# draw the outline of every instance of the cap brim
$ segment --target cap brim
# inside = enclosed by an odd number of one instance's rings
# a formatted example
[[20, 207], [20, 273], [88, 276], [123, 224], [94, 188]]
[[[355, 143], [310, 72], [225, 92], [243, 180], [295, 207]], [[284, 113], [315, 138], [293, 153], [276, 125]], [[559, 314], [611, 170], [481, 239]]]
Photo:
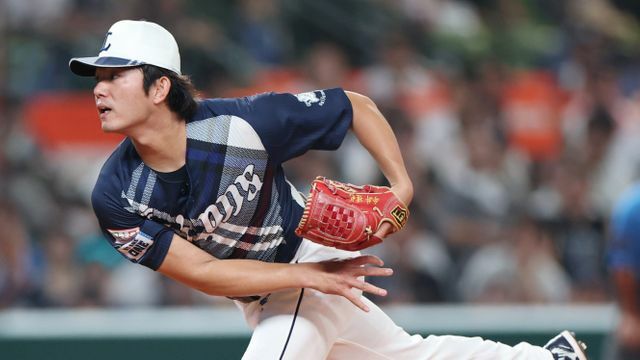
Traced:
[[94, 76], [97, 67], [128, 67], [144, 65], [145, 63], [140, 61], [114, 57], [81, 57], [79, 58], [72, 58], [69, 63], [70, 70], [75, 74], [81, 76]]

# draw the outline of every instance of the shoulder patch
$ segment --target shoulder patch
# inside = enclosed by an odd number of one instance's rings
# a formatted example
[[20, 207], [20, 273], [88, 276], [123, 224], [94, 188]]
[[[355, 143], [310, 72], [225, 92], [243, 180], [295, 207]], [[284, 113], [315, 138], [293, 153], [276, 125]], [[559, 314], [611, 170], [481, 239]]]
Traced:
[[312, 105], [316, 103], [320, 106], [323, 106], [326, 100], [326, 95], [323, 90], [314, 91], [296, 94], [294, 95], [299, 101], [304, 103], [307, 107], [311, 107]]

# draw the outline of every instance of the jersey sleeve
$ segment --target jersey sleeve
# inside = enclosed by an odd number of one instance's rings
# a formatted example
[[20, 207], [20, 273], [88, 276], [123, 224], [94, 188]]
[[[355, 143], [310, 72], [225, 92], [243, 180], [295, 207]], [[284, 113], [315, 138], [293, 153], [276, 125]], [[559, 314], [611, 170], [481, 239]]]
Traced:
[[106, 191], [105, 187], [100, 185], [100, 179], [92, 194], [92, 205], [104, 235], [113, 247], [123, 256], [132, 262], [141, 264], [154, 270], [158, 269], [162, 263], [168, 251], [174, 232], [170, 229], [158, 223], [127, 211], [128, 201], [122, 197], [114, 196], [113, 192]]
[[298, 156], [309, 150], [333, 150], [339, 147], [352, 123], [353, 112], [351, 103], [343, 90], [339, 88], [334, 88], [297, 94], [281, 93], [268, 93], [237, 99], [235, 111], [255, 129], [270, 157], [277, 163], [281, 163]]

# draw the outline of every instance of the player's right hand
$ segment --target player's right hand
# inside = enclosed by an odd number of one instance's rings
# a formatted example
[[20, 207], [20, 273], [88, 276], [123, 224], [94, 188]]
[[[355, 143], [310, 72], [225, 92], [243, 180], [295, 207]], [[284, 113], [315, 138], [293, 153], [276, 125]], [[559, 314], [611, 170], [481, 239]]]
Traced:
[[312, 288], [327, 294], [331, 294], [343, 296], [364, 311], [368, 313], [369, 309], [364, 303], [361, 298], [361, 292], [365, 292], [385, 297], [388, 291], [366, 282], [363, 277], [370, 276], [389, 276], [393, 274], [393, 269], [381, 267], [385, 264], [380, 258], [372, 255], [364, 255], [348, 259], [326, 261], [314, 263], [304, 263], [296, 264], [304, 269], [303, 274], [305, 287]]

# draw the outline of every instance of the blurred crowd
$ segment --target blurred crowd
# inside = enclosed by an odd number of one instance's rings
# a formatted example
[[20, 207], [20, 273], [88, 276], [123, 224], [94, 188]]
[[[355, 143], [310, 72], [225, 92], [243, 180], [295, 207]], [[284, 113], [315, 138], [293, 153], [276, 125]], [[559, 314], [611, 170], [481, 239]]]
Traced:
[[[145, 19], [160, 23], [174, 33], [180, 46], [184, 73], [190, 74], [203, 97], [241, 96], [264, 91], [299, 92], [339, 86], [368, 95], [374, 100], [395, 130], [416, 189], [408, 227], [367, 252], [378, 254], [395, 270], [395, 276], [375, 281], [389, 290], [388, 297], [374, 299], [381, 303], [451, 302], [530, 303], [602, 302], [614, 297], [605, 265], [608, 217], [619, 194], [640, 176], [640, 56], [640, 6], [635, 0], [240, 0], [236, 1], [172, 0], [143, 1], [75, 0], [6, 0], [0, 3], [0, 92], [0, 307], [151, 306], [227, 303], [197, 293], [121, 258], [102, 237], [89, 202], [89, 193], [108, 150], [57, 152], [46, 147], [24, 124], [24, 108], [40, 94], [91, 92], [92, 81], [73, 77], [66, 65], [71, 56], [94, 56], [109, 26], [118, 19]], [[386, 181], [371, 158], [350, 135], [337, 152], [313, 152], [285, 164], [290, 180], [303, 192], [316, 174], [360, 184]], [[50, 122], [64, 122], [65, 118], [50, 118]]]

